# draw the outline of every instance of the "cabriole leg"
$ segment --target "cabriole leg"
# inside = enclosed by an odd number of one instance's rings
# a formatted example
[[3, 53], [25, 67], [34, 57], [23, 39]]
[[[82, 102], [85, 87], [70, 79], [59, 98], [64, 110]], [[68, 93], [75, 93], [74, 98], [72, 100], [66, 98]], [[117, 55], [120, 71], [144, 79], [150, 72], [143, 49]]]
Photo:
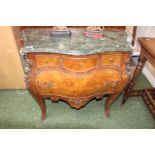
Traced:
[[113, 94], [109, 96], [106, 101], [105, 106], [105, 116], [108, 117], [110, 116], [110, 107], [111, 105], [114, 101], [119, 95], [120, 94]]
[[38, 97], [37, 100], [41, 110], [42, 115], [41, 118], [42, 121], [45, 120], [46, 116], [46, 106], [43, 98], [42, 97]]

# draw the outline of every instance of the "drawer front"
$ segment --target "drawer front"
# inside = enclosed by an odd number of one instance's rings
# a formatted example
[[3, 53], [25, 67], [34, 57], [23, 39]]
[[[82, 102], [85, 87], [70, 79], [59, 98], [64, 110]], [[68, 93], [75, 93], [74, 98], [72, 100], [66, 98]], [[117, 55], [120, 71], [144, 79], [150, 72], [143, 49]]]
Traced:
[[89, 96], [92, 95], [105, 92], [105, 93], [118, 91], [117, 90], [123, 85], [122, 79], [120, 74], [117, 70], [108, 68], [104, 68], [98, 71], [99, 72], [94, 72], [85, 76], [78, 77], [75, 75], [66, 74], [60, 70], [55, 68], [56, 69], [51, 70], [47, 69], [48, 70], [40, 70], [35, 77], [35, 83], [37, 90], [40, 94], [48, 95], [49, 94], [54, 94], [62, 96], [75, 97]]
[[35, 59], [36, 67], [39, 68], [51, 66], [58, 66], [59, 64], [59, 57], [58, 56], [48, 55], [35, 55]]
[[104, 65], [111, 65], [120, 66], [121, 64], [122, 59], [123, 55], [121, 54], [116, 55], [118, 54], [103, 54], [101, 58], [101, 64]]
[[97, 65], [98, 60], [97, 57], [87, 58], [66, 58], [68, 57], [64, 58], [66, 57], [62, 58], [61, 64], [62, 68], [66, 68], [65, 69], [73, 71], [80, 72], [88, 71], [94, 69]]

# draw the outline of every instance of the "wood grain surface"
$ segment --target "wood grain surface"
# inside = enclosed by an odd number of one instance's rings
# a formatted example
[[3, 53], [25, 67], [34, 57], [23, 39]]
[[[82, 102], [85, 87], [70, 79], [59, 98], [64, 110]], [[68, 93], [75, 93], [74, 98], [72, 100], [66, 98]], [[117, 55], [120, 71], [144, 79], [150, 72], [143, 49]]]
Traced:
[[127, 69], [130, 59], [130, 54], [127, 52], [105, 52], [101, 54], [97, 54], [84, 56], [76, 56], [60, 54], [41, 53], [29, 52], [27, 55], [26, 61], [30, 63], [26, 65], [31, 69], [27, 73], [27, 86], [32, 94], [36, 99], [42, 111], [42, 119], [45, 119], [46, 113], [46, 109], [44, 101], [44, 98], [49, 98], [53, 101], [63, 100], [67, 102], [70, 106], [74, 108], [79, 109], [86, 105], [90, 100], [94, 98], [101, 99], [104, 95], [108, 95], [105, 106], [105, 115], [109, 117], [109, 112], [110, 106], [117, 97], [127, 85], [130, 77], [128, 76]]

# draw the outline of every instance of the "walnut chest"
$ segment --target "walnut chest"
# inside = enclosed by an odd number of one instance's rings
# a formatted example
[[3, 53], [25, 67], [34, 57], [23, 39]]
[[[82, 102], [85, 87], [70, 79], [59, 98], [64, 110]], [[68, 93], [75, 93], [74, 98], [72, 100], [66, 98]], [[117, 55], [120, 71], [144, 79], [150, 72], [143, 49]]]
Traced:
[[46, 106], [44, 100], [45, 98], [49, 98], [53, 101], [57, 101], [61, 100], [65, 101], [72, 107], [79, 109], [87, 104], [90, 100], [94, 98], [99, 99], [106, 95], [107, 99], [105, 105], [105, 115], [109, 117], [109, 110], [110, 106], [127, 85], [130, 79], [130, 60], [131, 50], [128, 43], [126, 42], [127, 38], [125, 31], [121, 30], [111, 29], [105, 30], [104, 34], [104, 38], [99, 39], [87, 38], [82, 35], [83, 29], [72, 29], [72, 37], [54, 37], [50, 36], [51, 29], [28, 29], [23, 31], [24, 42], [24, 46], [21, 52], [22, 57], [26, 76], [25, 75], [25, 80], [28, 88], [31, 93], [37, 101], [41, 109], [42, 113], [42, 119], [44, 120], [46, 116]]

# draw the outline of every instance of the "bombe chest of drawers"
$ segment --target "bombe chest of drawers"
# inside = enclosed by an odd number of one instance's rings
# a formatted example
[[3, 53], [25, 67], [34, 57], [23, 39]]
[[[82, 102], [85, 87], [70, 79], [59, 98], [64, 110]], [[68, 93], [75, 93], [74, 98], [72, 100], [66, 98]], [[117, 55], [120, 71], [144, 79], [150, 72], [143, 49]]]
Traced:
[[82, 35], [83, 29], [76, 29], [72, 28], [72, 36], [68, 37], [52, 37], [50, 34], [51, 29], [27, 29], [22, 32], [23, 33], [24, 45], [21, 51], [25, 72], [25, 78], [27, 87], [36, 100], [39, 105], [41, 109], [42, 115], [42, 120], [44, 120], [46, 116], [46, 106], [44, 100], [45, 98], [49, 98], [53, 101], [57, 101], [62, 100], [68, 103], [73, 108], [79, 109], [87, 104], [90, 100], [94, 98], [98, 99], [102, 99], [106, 94], [107, 98], [105, 105], [105, 115], [109, 117], [109, 112], [110, 106], [127, 85], [130, 79], [130, 62], [131, 50], [127, 41], [127, 35], [124, 30], [110, 29], [105, 29], [104, 33], [104, 37], [99, 39], [87, 38]]

